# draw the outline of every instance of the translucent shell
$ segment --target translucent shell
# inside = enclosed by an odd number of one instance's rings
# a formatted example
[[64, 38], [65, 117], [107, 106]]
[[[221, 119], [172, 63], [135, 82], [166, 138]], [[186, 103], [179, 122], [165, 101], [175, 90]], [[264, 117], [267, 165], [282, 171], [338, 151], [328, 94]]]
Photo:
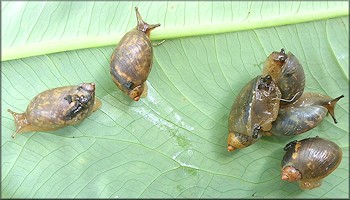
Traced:
[[273, 51], [267, 58], [264, 63], [264, 66], [262, 74], [263, 76], [270, 75], [275, 82], [279, 88], [282, 94], [281, 98], [287, 100], [291, 100], [286, 102], [282, 101], [281, 105], [287, 104], [287, 103], [296, 101], [302, 94], [304, 90], [305, 84], [305, 77], [303, 68], [299, 61], [291, 52], [286, 53], [282, 48], [280, 52]]
[[228, 140], [228, 151], [232, 151], [236, 149], [246, 147], [254, 143], [262, 136], [262, 132], [270, 130], [272, 125], [271, 124], [277, 117], [281, 94], [278, 88], [269, 75], [265, 76], [257, 76], [245, 85], [237, 96], [232, 106], [228, 122], [228, 129], [229, 133]]
[[326, 95], [321, 94], [317, 93], [310, 93], [305, 93], [296, 101], [292, 103], [288, 104], [282, 105], [279, 111], [277, 119], [272, 123], [272, 127], [270, 131], [266, 135], [291, 136], [300, 134], [312, 129], [321, 123], [326, 116], [327, 113], [330, 113], [335, 123], [337, 123], [334, 113], [335, 106], [339, 99], [345, 97], [342, 95], [334, 99]]
[[300, 188], [304, 190], [308, 189], [312, 189], [318, 187], [322, 184], [322, 179], [326, 177], [336, 169], [340, 163], [342, 159], [342, 151], [340, 147], [335, 143], [331, 141], [317, 137], [309, 138], [298, 141], [294, 141], [286, 145], [286, 151], [281, 163], [281, 176], [282, 180], [291, 181], [299, 181]]
[[101, 101], [95, 98], [95, 83], [83, 83], [78, 85], [60, 87], [44, 91], [38, 94], [29, 104], [25, 113], [17, 113], [9, 109], [7, 110], [12, 114], [16, 126], [16, 130], [12, 137], [15, 137], [16, 133], [21, 133], [33, 131], [48, 131], [58, 129], [67, 125], [72, 125], [80, 123], [82, 121], [101, 106]]
[[125, 34], [120, 41], [111, 56], [110, 61], [110, 72], [112, 79], [119, 89], [123, 91], [132, 99], [138, 101], [142, 97], [147, 96], [147, 89], [146, 80], [150, 72], [152, 67], [153, 57], [153, 48], [150, 39], [150, 31], [157, 27], [161, 24], [156, 24], [152, 25], [148, 24], [142, 20], [137, 7], [135, 7], [136, 14], [138, 26]]

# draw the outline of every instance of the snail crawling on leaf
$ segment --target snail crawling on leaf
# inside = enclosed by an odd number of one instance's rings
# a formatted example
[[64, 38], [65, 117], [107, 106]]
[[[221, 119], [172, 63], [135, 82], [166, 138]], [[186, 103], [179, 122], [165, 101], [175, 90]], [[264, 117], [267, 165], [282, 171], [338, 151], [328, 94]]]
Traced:
[[275, 51], [270, 54], [267, 58], [264, 63], [264, 67], [263, 69], [262, 76], [270, 75], [275, 83], [279, 88], [282, 94], [281, 98], [290, 101], [282, 101], [281, 105], [287, 104], [295, 101], [301, 96], [304, 90], [305, 84], [305, 76], [303, 68], [299, 61], [291, 52], [285, 53], [284, 48], [279, 52]]
[[272, 125], [271, 124], [277, 117], [281, 94], [278, 88], [269, 75], [265, 76], [257, 76], [245, 85], [237, 96], [232, 106], [228, 122], [228, 129], [229, 133], [228, 138], [228, 151], [233, 151], [233, 150], [246, 147], [256, 142], [262, 135], [263, 131], [269, 131]]
[[323, 178], [324, 178], [334, 171], [338, 166], [342, 159], [342, 151], [340, 147], [335, 143], [331, 141], [317, 137], [309, 138], [298, 141], [295, 141], [288, 143], [284, 149], [286, 151], [281, 164], [281, 176], [282, 180], [290, 181], [291, 182], [295, 181], [299, 181], [300, 188], [304, 190], [309, 189], [309, 190], [320, 186]]
[[95, 97], [95, 83], [82, 83], [78, 85], [65, 86], [47, 90], [40, 93], [32, 99], [24, 113], [17, 113], [9, 109], [8, 110], [12, 115], [14, 119], [16, 130], [12, 137], [14, 138], [17, 133], [21, 133], [33, 131], [48, 131], [58, 129], [68, 125], [74, 125], [79, 123], [82, 121], [101, 106], [102, 102]]
[[272, 127], [270, 131], [264, 133], [264, 135], [275, 135], [282, 136], [280, 135], [288, 136], [297, 135], [305, 132], [315, 127], [322, 122], [325, 117], [327, 113], [330, 113], [335, 123], [338, 123], [335, 117], [334, 110], [335, 106], [339, 99], [343, 98], [344, 94], [334, 99], [328, 96], [323, 94], [315, 93], [308, 92], [303, 94], [298, 100], [292, 103], [281, 106], [278, 115], [277, 119], [272, 123]]
[[[120, 90], [124, 91], [129, 97], [135, 101], [137, 101], [142, 97], [147, 96], [147, 85], [146, 81], [152, 67], [153, 53], [153, 48], [150, 39], [150, 32], [155, 28], [160, 26], [160, 24], [156, 24], [152, 25], [144, 22], [139, 13], [137, 7], [135, 7], [136, 14], [137, 20], [137, 26], [133, 29], [125, 34], [120, 41], [111, 56], [110, 61], [110, 73], [113, 80]], [[163, 44], [164, 40], [157, 45]]]

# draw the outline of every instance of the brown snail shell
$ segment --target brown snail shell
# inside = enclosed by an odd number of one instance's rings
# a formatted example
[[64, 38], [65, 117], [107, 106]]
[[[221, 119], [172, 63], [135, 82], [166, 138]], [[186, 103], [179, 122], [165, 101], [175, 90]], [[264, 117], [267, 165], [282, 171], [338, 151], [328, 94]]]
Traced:
[[228, 140], [228, 151], [232, 151], [236, 149], [246, 147], [254, 143], [262, 136], [262, 132], [270, 130], [272, 125], [271, 124], [277, 117], [281, 93], [278, 88], [269, 75], [265, 76], [257, 76], [245, 85], [237, 96], [231, 108], [228, 123], [228, 129], [229, 133]]
[[309, 138], [298, 141], [294, 141], [286, 145], [285, 150], [286, 151], [281, 163], [281, 176], [282, 180], [291, 181], [299, 181], [299, 185], [301, 189], [312, 189], [320, 186], [323, 178], [327, 176], [331, 173], [337, 168], [340, 163], [342, 159], [342, 151], [340, 147], [335, 143], [331, 141], [317, 137]]
[[286, 102], [282, 101], [281, 105], [296, 101], [302, 94], [304, 90], [305, 84], [305, 76], [303, 68], [299, 61], [291, 52], [285, 53], [284, 48], [279, 52], [275, 51], [271, 53], [265, 61], [263, 70], [262, 74], [263, 76], [270, 75], [279, 88], [282, 94], [281, 99], [290, 100]]
[[150, 32], [157, 27], [161, 25], [159, 24], [151, 25], [143, 21], [141, 16], [138, 11], [138, 7], [135, 7], [136, 14], [138, 26], [125, 34], [122, 38], [111, 56], [110, 61], [110, 73], [113, 80], [120, 90], [124, 91], [132, 100], [138, 101], [142, 95], [142, 97], [147, 96], [147, 87], [146, 80], [150, 72], [152, 67], [153, 57], [153, 48], [150, 39]]
[[67, 125], [74, 125], [79, 123], [82, 121], [101, 106], [101, 101], [95, 98], [95, 83], [83, 83], [78, 85], [66, 86], [47, 90], [40, 93], [35, 97], [32, 100], [27, 107], [26, 112], [22, 113], [17, 113], [9, 109], [7, 110], [12, 114], [16, 126], [16, 130], [12, 137], [14, 138], [17, 133], [21, 133], [33, 131], [48, 131], [58, 129]]
[[273, 122], [271, 130], [264, 135], [269, 135], [288, 136], [297, 135], [305, 132], [315, 127], [321, 123], [326, 116], [327, 113], [330, 113], [335, 123], [337, 123], [334, 113], [335, 106], [339, 99], [345, 97], [342, 95], [334, 99], [326, 95], [317, 93], [305, 93], [296, 101], [292, 103], [281, 106], [278, 115], [277, 119]]

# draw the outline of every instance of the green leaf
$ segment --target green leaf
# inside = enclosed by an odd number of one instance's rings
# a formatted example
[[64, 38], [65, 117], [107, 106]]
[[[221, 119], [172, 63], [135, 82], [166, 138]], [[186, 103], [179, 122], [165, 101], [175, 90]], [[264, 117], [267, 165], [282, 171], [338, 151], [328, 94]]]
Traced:
[[[348, 197], [349, 193], [349, 97], [349, 37], [348, 2], [256, 2], [208, 2], [182, 1], [156, 2], [91, 2], [25, 2], [2, 2], [2, 44], [1, 125], [2, 131], [1, 198], [80, 198], [151, 197], [174, 198], [178, 197], [211, 198], [217, 197], [244, 198], [321, 198]], [[306, 91], [323, 93], [333, 97], [345, 95], [338, 103], [335, 112], [339, 123], [334, 124], [329, 115], [318, 127], [296, 137], [264, 137], [252, 146], [229, 153], [226, 149], [228, 116], [232, 103], [243, 86], [251, 79], [261, 73], [262, 63], [270, 53], [282, 48], [294, 53], [303, 65], [306, 77]], [[96, 82], [97, 96], [103, 103], [102, 107], [79, 125], [66, 127], [56, 131], [23, 133], [11, 138], [15, 128], [12, 118], [7, 109], [23, 112], [32, 98], [44, 90], [60, 86], [78, 84], [82, 82]], [[109, 58], [116, 44], [124, 33], [136, 25], [134, 6], [139, 6], [140, 12], [146, 22], [163, 24], [152, 32], [153, 42], [166, 38], [166, 43], [154, 48], [154, 64], [148, 80], [149, 95], [138, 102], [133, 102], [115, 86], [109, 75]], [[301, 191], [297, 183], [284, 182], [280, 178], [280, 163], [284, 153], [283, 148], [290, 141], [317, 135], [335, 142], [343, 149], [343, 159], [338, 168], [324, 179], [321, 187], [308, 191]]]

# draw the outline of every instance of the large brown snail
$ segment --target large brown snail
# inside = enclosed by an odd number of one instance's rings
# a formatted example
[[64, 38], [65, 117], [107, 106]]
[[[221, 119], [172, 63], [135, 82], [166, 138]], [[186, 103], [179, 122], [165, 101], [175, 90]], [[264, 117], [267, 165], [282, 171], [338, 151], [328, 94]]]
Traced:
[[[150, 39], [150, 32], [155, 28], [160, 26], [160, 24], [156, 24], [152, 25], [144, 22], [141, 16], [138, 11], [138, 7], [135, 7], [136, 14], [137, 20], [137, 26], [133, 29], [125, 34], [122, 38], [111, 56], [110, 61], [110, 73], [113, 80], [120, 90], [124, 91], [132, 100], [138, 101], [142, 95], [144, 98], [147, 94], [147, 87], [146, 80], [150, 72], [152, 67], [153, 57], [153, 48]], [[157, 45], [161, 44], [163, 41]]]
[[285, 154], [281, 163], [281, 176], [282, 180], [291, 181], [299, 181], [299, 185], [301, 189], [311, 189], [321, 186], [322, 180], [336, 169], [340, 163], [342, 159], [342, 151], [340, 147], [335, 143], [331, 141], [317, 137], [313, 138], [309, 138], [298, 141], [293, 141], [286, 145], [285, 150]]
[[232, 106], [228, 122], [228, 129], [229, 133], [228, 138], [228, 151], [233, 151], [233, 150], [246, 147], [256, 142], [262, 135], [263, 131], [267, 131], [271, 129], [271, 124], [277, 117], [281, 94], [278, 88], [269, 75], [265, 76], [257, 76], [245, 85], [237, 96]]
[[345, 97], [342, 95], [334, 99], [328, 96], [323, 94], [315, 93], [308, 92], [303, 94], [298, 100], [292, 103], [281, 106], [280, 110], [279, 110], [277, 119], [272, 123], [272, 127], [270, 131], [263, 134], [268, 135], [272, 135], [270, 134], [281, 136], [279, 135], [290, 136], [300, 134], [305, 132], [315, 127], [320, 124], [325, 117], [329, 112], [336, 124], [337, 122], [334, 112], [335, 106], [339, 99]]
[[23, 113], [17, 113], [9, 109], [8, 110], [12, 115], [14, 119], [16, 130], [12, 137], [14, 138], [17, 133], [21, 133], [33, 131], [48, 131], [58, 129], [67, 125], [74, 125], [79, 123], [82, 121], [101, 106], [101, 101], [95, 98], [95, 83], [83, 83], [78, 85], [66, 86], [47, 90], [40, 93], [29, 103], [25, 112]]
[[287, 104], [295, 101], [301, 96], [304, 90], [305, 84], [305, 77], [303, 68], [299, 61], [291, 52], [285, 53], [284, 48], [279, 52], [275, 51], [270, 54], [267, 58], [264, 63], [264, 67], [263, 69], [262, 76], [270, 75], [276, 84], [279, 88], [282, 94], [281, 98], [288, 101], [282, 101], [281, 105]]

